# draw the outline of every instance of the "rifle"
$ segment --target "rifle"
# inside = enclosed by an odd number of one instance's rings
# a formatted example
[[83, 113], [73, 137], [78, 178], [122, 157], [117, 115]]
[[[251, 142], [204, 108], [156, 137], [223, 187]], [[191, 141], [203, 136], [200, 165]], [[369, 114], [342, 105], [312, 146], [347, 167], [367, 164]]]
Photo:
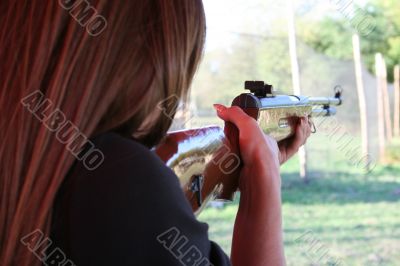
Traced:
[[[189, 201], [195, 214], [198, 215], [210, 200], [232, 200], [237, 189], [241, 165], [238, 144], [238, 129], [231, 123], [225, 123], [224, 129], [217, 126], [210, 126], [201, 128], [169, 132], [160, 144], [155, 148], [155, 152], [178, 177], [182, 188], [186, 197]], [[258, 124], [265, 134], [272, 136], [278, 142], [293, 136], [298, 119], [305, 116], [314, 117], [332, 116], [336, 114], [335, 106], [341, 105], [342, 101], [341, 97], [342, 93], [341, 87], [336, 87], [334, 97], [310, 97], [290, 95], [276, 95], [272, 86], [261, 81], [245, 81], [245, 89], [251, 93], [244, 93], [236, 97], [232, 102], [232, 106], [238, 106], [243, 109], [245, 113], [257, 120]], [[314, 124], [312, 133], [316, 132]]]

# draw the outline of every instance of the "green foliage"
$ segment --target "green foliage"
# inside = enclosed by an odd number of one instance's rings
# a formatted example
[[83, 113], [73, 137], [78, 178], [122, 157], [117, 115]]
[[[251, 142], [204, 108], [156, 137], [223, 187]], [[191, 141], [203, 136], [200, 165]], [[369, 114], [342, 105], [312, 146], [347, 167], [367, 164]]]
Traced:
[[393, 139], [391, 143], [388, 145], [386, 149], [385, 160], [388, 163], [395, 163], [399, 164], [400, 162], [400, 138], [396, 138], [398, 139]]
[[304, 40], [308, 44], [318, 51], [332, 57], [340, 59], [352, 59], [352, 42], [351, 35], [357, 32], [357, 23], [370, 16], [375, 26], [373, 30], [366, 35], [360, 34], [363, 58], [370, 72], [374, 74], [375, 68], [375, 53], [382, 53], [387, 63], [389, 80], [393, 82], [393, 70], [395, 65], [400, 63], [400, 10], [398, 7], [398, 1], [391, 0], [385, 1], [370, 0], [364, 7], [355, 7], [356, 13], [352, 16], [346, 16], [343, 13], [340, 18], [336, 17], [327, 17], [319, 21], [309, 22], [311, 21], [303, 22], [300, 28], [299, 34]]
[[223, 49], [214, 50], [207, 53], [199, 70], [192, 92], [198, 108], [204, 110], [210, 109], [213, 103], [220, 103], [230, 105], [233, 99], [240, 94], [245, 92], [244, 87], [244, 81], [249, 80], [263, 80], [273, 85], [277, 88], [291, 89], [291, 77], [287, 38], [265, 38], [255, 35], [239, 36], [239, 37], [229, 50]]
[[352, 47], [351, 40], [352, 36], [347, 23], [343, 20], [329, 18], [325, 18], [320, 21], [312, 23], [303, 21], [299, 22], [300, 26], [298, 32], [301, 37], [306, 43], [312, 47], [317, 51], [323, 53], [328, 56], [339, 59], [343, 59], [347, 60], [352, 59]]

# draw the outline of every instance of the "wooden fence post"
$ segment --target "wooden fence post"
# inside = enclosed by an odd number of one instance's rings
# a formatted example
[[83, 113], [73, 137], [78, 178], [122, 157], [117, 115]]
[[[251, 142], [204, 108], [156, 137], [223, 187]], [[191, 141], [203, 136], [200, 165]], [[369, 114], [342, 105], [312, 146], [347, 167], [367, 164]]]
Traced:
[[382, 65], [382, 56], [379, 52], [375, 56], [375, 65], [377, 84], [377, 107], [378, 119], [378, 123], [377, 128], [378, 126], [379, 150], [379, 158], [382, 162], [385, 156], [385, 128], [384, 115], [383, 94], [383, 90], [382, 86], [383, 86], [382, 80], [383, 76]]
[[[362, 158], [366, 158], [368, 160], [369, 151], [368, 134], [368, 125], [366, 100], [364, 87], [362, 73], [362, 68], [359, 36], [356, 33], [353, 37], [353, 49], [355, 68], [357, 87], [358, 96], [359, 104], [360, 122], [361, 126], [362, 150]], [[369, 164], [367, 162], [367, 168], [369, 168]], [[370, 169], [366, 169], [367, 171]]]
[[400, 137], [400, 65], [396, 65], [394, 69], [394, 90], [395, 88], [394, 97], [394, 136], [399, 137]]
[[[289, 41], [290, 59], [292, 71], [293, 94], [298, 95], [301, 95], [300, 78], [299, 63], [297, 59], [296, 31], [294, 16], [293, 4], [292, 0], [288, 0], [288, 35]], [[299, 155], [300, 169], [300, 176], [303, 180], [307, 181], [307, 152], [305, 144], [304, 146], [300, 147], [298, 154]]]
[[388, 90], [387, 71], [387, 67], [384, 59], [381, 55], [382, 65], [382, 89], [383, 95], [382, 93], [383, 98], [384, 112], [385, 117], [386, 135], [388, 142], [390, 142], [393, 136], [392, 124], [391, 119], [391, 111]]
[[[293, 91], [295, 95], [300, 95], [301, 93], [299, 64], [298, 64], [296, 40], [295, 27], [294, 15], [293, 4], [292, 0], [288, 0], [288, 34], [290, 54], [292, 75]], [[299, 157], [300, 167], [300, 176], [303, 180], [307, 181], [307, 153], [305, 145], [300, 148], [298, 153]]]

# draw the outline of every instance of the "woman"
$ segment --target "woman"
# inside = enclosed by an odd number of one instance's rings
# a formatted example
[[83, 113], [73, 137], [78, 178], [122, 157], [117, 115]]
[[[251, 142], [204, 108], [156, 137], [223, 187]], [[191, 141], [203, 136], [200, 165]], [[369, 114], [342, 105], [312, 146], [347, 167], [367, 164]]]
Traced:
[[[234, 229], [232, 249], [230, 261], [215, 243], [208, 240], [207, 225], [196, 221], [173, 173], [148, 149], [159, 143], [172, 123], [155, 106], [174, 94], [184, 101], [202, 54], [205, 35], [205, 18], [202, 2], [198, 0], [107, 1], [103, 0], [79, 1], [65, 0], [53, 1], [25, 0], [17, 1], [5, 0], [0, 2], [0, 62], [1, 84], [0, 111], [2, 115], [0, 130], [1, 143], [0, 156], [0, 265], [213, 265], [285, 265], [282, 241], [279, 164], [291, 157], [311, 134], [306, 118], [302, 119], [293, 138], [278, 145], [272, 138], [263, 135], [256, 122], [237, 108], [227, 108], [216, 104], [218, 116], [235, 124], [240, 132], [239, 143], [243, 164], [240, 181], [241, 198]], [[165, 105], [168, 114], [175, 112], [175, 106]]]

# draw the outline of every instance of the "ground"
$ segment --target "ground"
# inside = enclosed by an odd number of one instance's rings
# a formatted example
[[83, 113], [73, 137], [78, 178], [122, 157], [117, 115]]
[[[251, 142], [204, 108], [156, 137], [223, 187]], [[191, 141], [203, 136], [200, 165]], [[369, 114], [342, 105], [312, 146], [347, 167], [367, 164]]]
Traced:
[[[307, 184], [300, 180], [297, 173], [297, 160], [295, 158], [282, 168], [283, 194], [284, 245], [288, 265], [302, 266], [327, 265], [341, 265], [368, 266], [381, 265], [394, 266], [400, 265], [400, 165], [377, 166], [371, 173], [366, 174], [358, 170], [354, 170], [354, 165], [344, 163], [339, 166], [332, 165], [328, 166], [321, 165], [329, 168], [311, 172], [311, 178]], [[200, 214], [199, 219], [208, 223], [210, 238], [220, 244], [229, 255], [234, 220], [238, 204], [239, 194], [233, 203], [227, 204], [222, 209], [208, 208]]]

